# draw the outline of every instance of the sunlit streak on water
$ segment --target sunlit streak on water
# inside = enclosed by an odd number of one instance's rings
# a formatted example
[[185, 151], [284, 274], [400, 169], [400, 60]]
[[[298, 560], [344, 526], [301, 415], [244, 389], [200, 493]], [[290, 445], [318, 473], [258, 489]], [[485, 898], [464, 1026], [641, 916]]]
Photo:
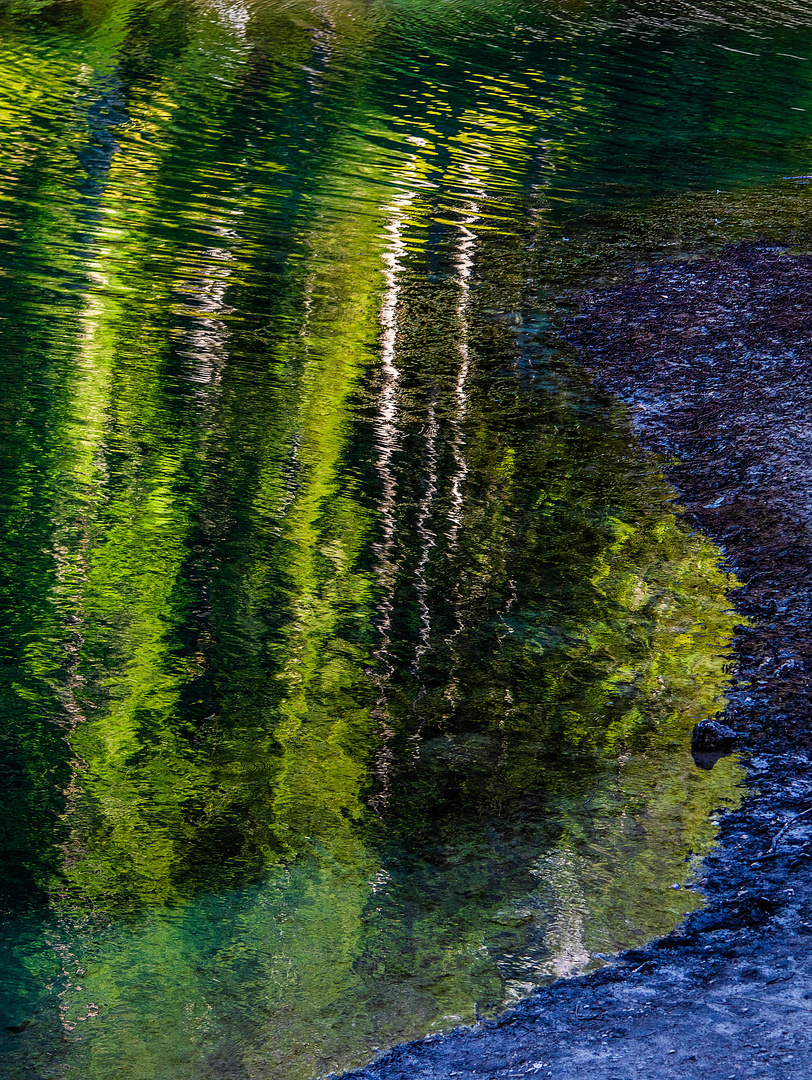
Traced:
[[381, 334], [380, 344], [381, 374], [375, 430], [376, 440], [376, 467], [381, 486], [381, 497], [378, 508], [381, 538], [374, 546], [376, 558], [375, 572], [381, 586], [376, 618], [379, 631], [379, 644], [372, 655], [381, 673], [375, 677], [381, 687], [373, 711], [380, 734], [380, 747], [376, 754], [375, 775], [377, 789], [370, 804], [377, 809], [387, 805], [389, 794], [389, 775], [393, 758], [389, 741], [394, 732], [388, 722], [386, 700], [386, 681], [395, 669], [388, 651], [391, 639], [391, 618], [397, 562], [393, 555], [395, 543], [397, 484], [391, 461], [399, 445], [398, 418], [398, 388], [400, 373], [397, 367], [398, 300], [400, 293], [399, 275], [402, 271], [406, 248], [402, 235], [408, 209], [416, 196], [414, 192], [404, 191], [392, 202], [386, 227], [387, 245], [383, 255], [385, 288], [380, 316]]

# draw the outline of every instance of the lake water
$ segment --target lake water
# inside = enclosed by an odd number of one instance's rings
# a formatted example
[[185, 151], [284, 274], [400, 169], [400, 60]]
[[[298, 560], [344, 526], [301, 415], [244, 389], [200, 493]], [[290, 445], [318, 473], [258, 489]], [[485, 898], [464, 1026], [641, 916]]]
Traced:
[[718, 550], [681, 521], [661, 465], [637, 447], [625, 409], [594, 388], [557, 332], [579, 286], [663, 255], [694, 255], [736, 239], [792, 236], [809, 212], [806, 175], [812, 168], [812, 17], [805, 5], [604, 3], [441, 0], [186, 1], [0, 2], [0, 805], [0, 1069], [13, 1080], [307, 1080], [366, 1060], [392, 1043], [495, 1013], [542, 982], [600, 965], [614, 952], [666, 932], [699, 902], [690, 887], [715, 836], [717, 812], [740, 799], [741, 767], [734, 756], [700, 771], [687, 751], [692, 724], [722, 707], [731, 669], [732, 588]]

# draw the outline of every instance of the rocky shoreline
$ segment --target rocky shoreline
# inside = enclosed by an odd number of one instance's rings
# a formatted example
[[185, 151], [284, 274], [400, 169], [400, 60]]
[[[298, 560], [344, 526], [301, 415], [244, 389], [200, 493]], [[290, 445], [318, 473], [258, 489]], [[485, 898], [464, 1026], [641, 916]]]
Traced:
[[717, 542], [744, 585], [735, 601], [750, 623], [737, 634], [737, 676], [724, 722], [743, 734], [751, 788], [740, 809], [722, 818], [718, 848], [705, 860], [705, 906], [666, 938], [625, 954], [599, 972], [546, 986], [496, 1020], [401, 1046], [344, 1080], [485, 1080], [531, 1076], [584, 1080], [686, 1079], [706, 1076], [809, 1080], [812, 1070], [812, 813], [812, 762], [809, 682], [812, 662], [812, 258], [785, 247], [740, 244], [715, 258], [679, 261], [644, 270], [616, 287], [583, 291], [577, 298], [579, 312], [563, 330], [598, 382], [630, 406], [636, 432], [647, 447], [663, 455], [689, 520]]

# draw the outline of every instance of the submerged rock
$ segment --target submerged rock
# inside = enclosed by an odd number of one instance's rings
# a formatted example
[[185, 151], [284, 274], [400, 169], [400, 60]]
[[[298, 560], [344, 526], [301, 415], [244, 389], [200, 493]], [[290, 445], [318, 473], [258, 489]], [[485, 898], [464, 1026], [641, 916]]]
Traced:
[[691, 747], [692, 752], [696, 754], [716, 754], [734, 749], [738, 737], [735, 731], [717, 721], [705, 719], [697, 723], [692, 732]]

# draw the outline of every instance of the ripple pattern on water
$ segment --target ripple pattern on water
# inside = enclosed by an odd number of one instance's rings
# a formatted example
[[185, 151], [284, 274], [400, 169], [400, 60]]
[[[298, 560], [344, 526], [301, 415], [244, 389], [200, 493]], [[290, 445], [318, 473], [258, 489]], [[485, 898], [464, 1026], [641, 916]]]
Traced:
[[201, 1], [0, 2], [0, 515], [0, 817], [3, 1067], [9, 1077], [147, 1080], [234, 1076], [305, 1080], [368, 1058], [393, 1042], [494, 1012], [544, 981], [604, 963], [604, 956], [667, 931], [699, 901], [685, 885], [715, 838], [714, 810], [738, 801], [741, 769], [735, 756], [698, 772], [687, 749], [692, 724], [722, 707], [731, 665], [733, 580], [714, 547], [682, 522], [658, 463], [636, 447], [626, 413], [589, 383], [555, 326], [586, 275], [622, 273], [630, 262], [764, 233], [795, 235], [804, 203], [810, 161], [810, 16], [805, 4], [626, 4], [378, 0]]

